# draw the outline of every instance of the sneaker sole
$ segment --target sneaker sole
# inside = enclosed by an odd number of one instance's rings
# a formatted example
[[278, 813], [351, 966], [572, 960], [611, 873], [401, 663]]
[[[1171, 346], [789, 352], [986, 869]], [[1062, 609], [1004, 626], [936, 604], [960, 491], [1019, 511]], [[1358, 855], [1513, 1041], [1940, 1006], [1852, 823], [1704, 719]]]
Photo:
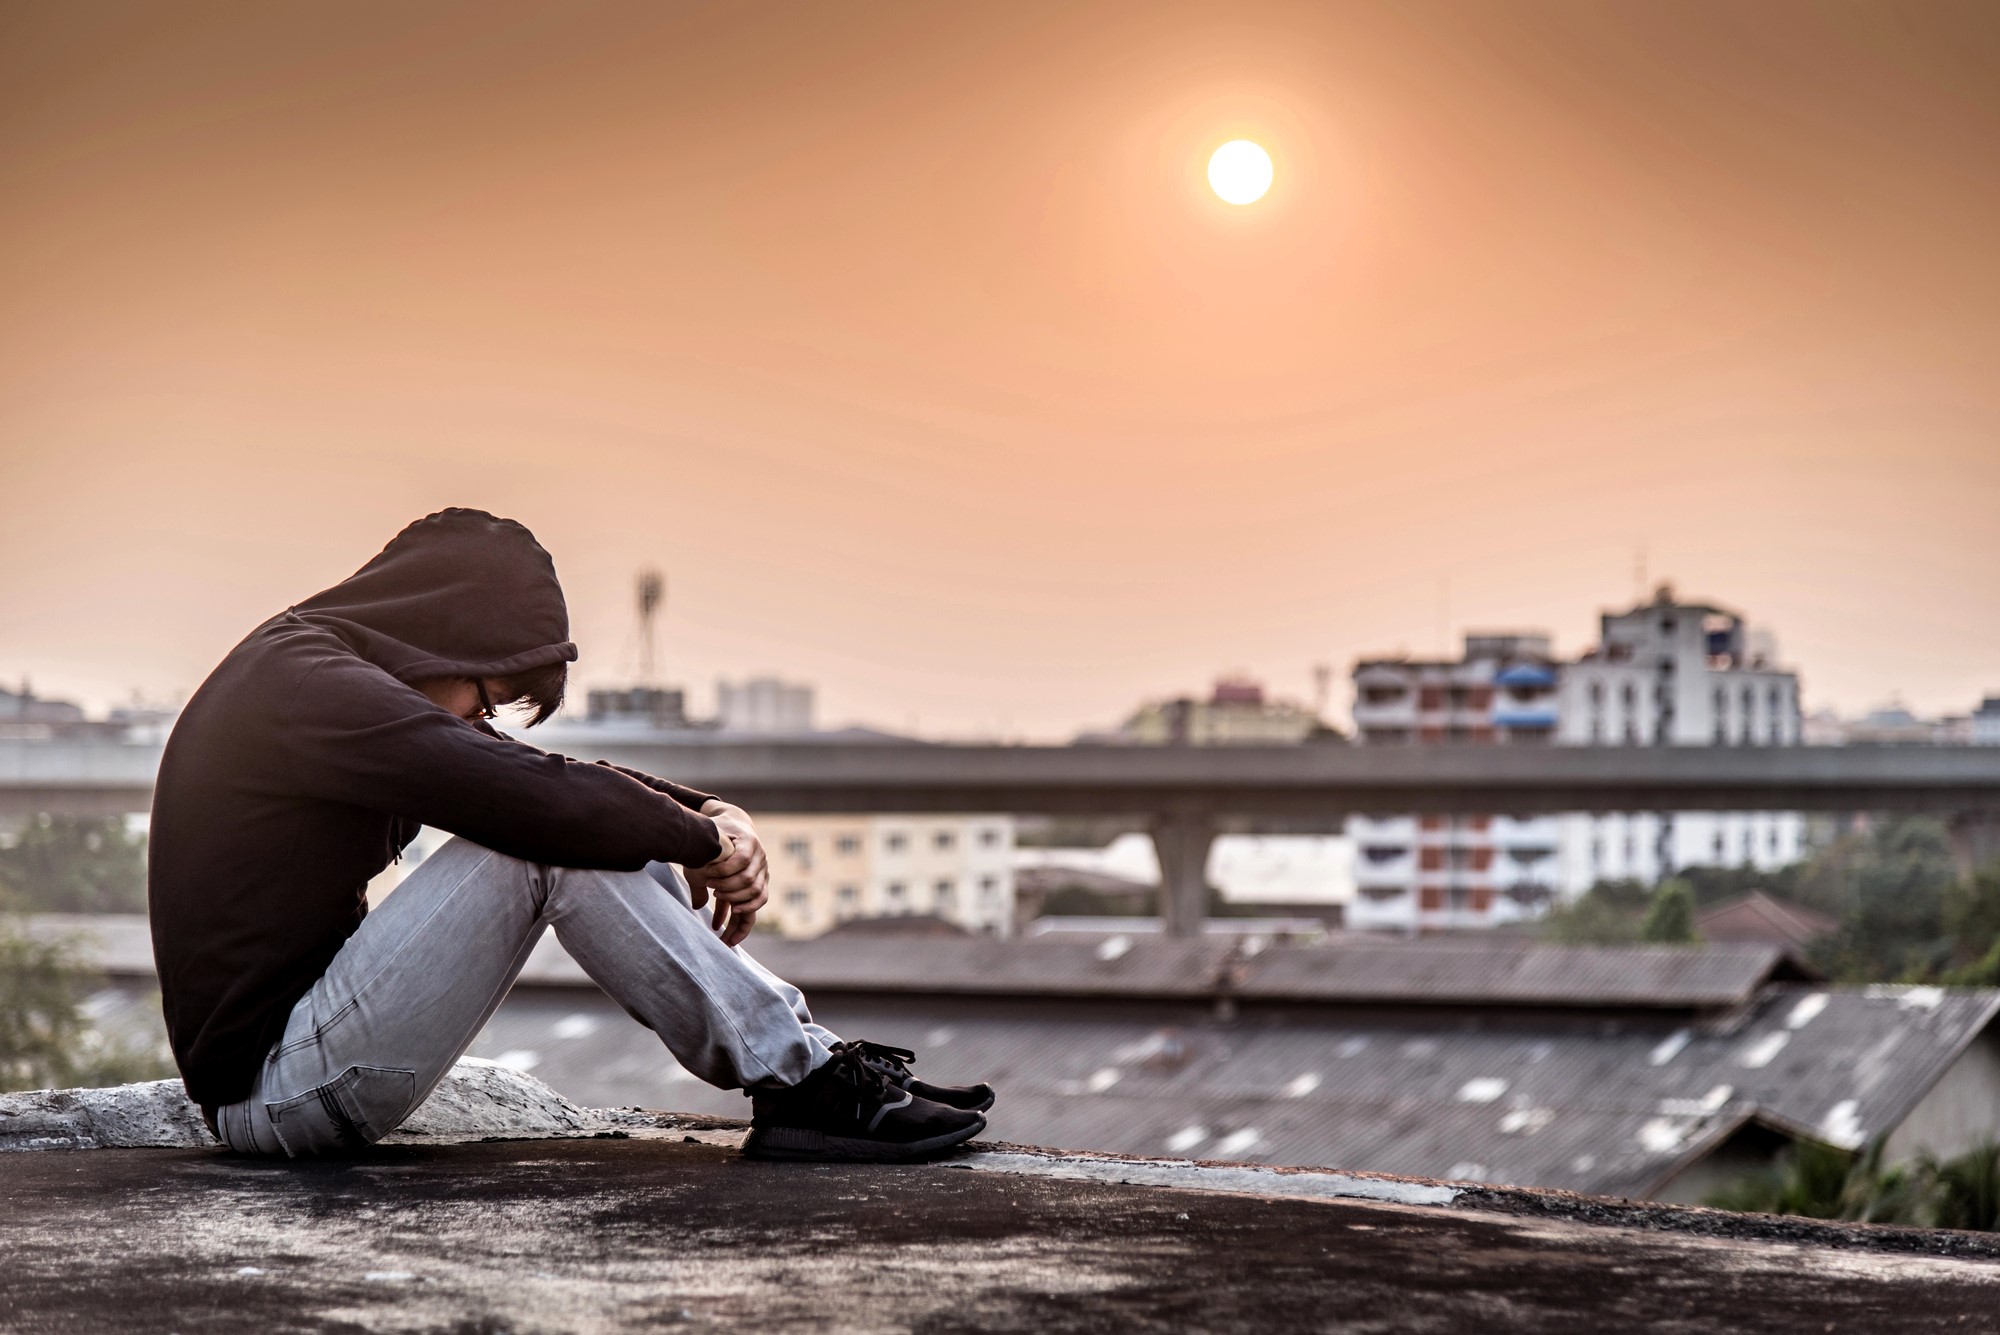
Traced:
[[987, 1128], [984, 1117], [960, 1130], [919, 1141], [901, 1143], [832, 1135], [807, 1129], [782, 1127], [753, 1127], [741, 1148], [746, 1158], [864, 1162], [912, 1162], [937, 1156], [972, 1139]]

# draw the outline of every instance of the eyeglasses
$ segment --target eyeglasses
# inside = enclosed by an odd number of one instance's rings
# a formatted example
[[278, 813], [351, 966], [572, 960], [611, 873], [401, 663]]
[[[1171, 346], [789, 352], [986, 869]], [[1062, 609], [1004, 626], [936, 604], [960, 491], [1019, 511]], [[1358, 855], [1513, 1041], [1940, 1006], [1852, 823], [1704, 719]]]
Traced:
[[472, 716], [474, 721], [487, 721], [497, 717], [497, 709], [491, 700], [482, 678], [474, 677], [474, 681], [479, 703], [478, 711]]

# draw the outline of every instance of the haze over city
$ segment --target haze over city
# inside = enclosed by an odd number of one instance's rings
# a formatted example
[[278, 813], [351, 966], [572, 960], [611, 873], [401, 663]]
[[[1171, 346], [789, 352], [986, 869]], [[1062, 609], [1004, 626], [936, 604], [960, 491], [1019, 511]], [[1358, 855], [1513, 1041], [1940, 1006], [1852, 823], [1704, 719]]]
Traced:
[[[1902, 11], [1775, 5], [1230, 5], [793, 8], [781, 23], [737, 6], [616, 7], [576, 25], [539, 6], [11, 8], [0, 26], [0, 562], [0, 677], [94, 704], [186, 692], [258, 620], [351, 572], [408, 520], [448, 504], [481, 506], [525, 521], [557, 557], [589, 685], [632, 675], [632, 574], [666, 570], [663, 672], [704, 692], [714, 676], [773, 671], [817, 683], [826, 720], [1057, 739], [1237, 667], [1306, 697], [1311, 664], [1448, 650], [1466, 628], [1549, 629], [1570, 653], [1648, 577], [1744, 610], [1801, 670], [1806, 707], [1963, 710], [1995, 686], [2000, 313], [1998, 9], [1940, 3]], [[1270, 192], [1238, 207], [1209, 191], [1209, 154], [1236, 138], [1269, 150]]]

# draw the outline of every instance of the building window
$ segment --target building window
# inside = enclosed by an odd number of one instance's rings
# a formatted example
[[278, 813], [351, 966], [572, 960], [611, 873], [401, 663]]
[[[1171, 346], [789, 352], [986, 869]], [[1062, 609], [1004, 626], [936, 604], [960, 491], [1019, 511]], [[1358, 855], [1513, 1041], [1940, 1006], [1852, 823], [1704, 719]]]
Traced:
[[860, 852], [860, 837], [850, 834], [839, 836], [836, 842], [836, 852], [843, 856], [854, 856]]
[[978, 836], [981, 847], [990, 848], [997, 846], [1000, 841], [1000, 831], [990, 827], [981, 829]]
[[792, 911], [803, 911], [809, 903], [809, 892], [804, 888], [796, 887], [786, 891], [786, 904]]
[[954, 882], [950, 879], [940, 879], [935, 882], [934, 889], [934, 902], [941, 909], [951, 906], [954, 898], [955, 889]]
[[900, 906], [905, 900], [907, 889], [903, 882], [893, 881], [886, 884], [884, 888], [885, 898], [893, 905]]
[[999, 882], [996, 876], [985, 876], [980, 878], [979, 884], [981, 899], [990, 902], [997, 899], [999, 890]]
[[890, 853], [901, 853], [906, 850], [908, 841], [905, 832], [893, 832], [886, 835], [884, 842], [885, 850]]
[[1442, 709], [1445, 705], [1445, 691], [1441, 686], [1423, 686], [1418, 692], [1418, 706], [1420, 710], [1433, 711]]
[[1593, 707], [1600, 707], [1603, 702], [1603, 683], [1598, 681], [1592, 681], [1590, 685], [1589, 698]]
[[784, 848], [786, 855], [802, 863], [809, 865], [811, 858], [810, 841], [804, 838], [792, 838], [785, 841]]
[[858, 903], [860, 895], [859, 888], [851, 884], [839, 886], [835, 896], [842, 908], [852, 908]]
[[934, 849], [941, 851], [949, 850], [955, 845], [955, 835], [951, 831], [941, 830], [934, 833], [932, 842]]

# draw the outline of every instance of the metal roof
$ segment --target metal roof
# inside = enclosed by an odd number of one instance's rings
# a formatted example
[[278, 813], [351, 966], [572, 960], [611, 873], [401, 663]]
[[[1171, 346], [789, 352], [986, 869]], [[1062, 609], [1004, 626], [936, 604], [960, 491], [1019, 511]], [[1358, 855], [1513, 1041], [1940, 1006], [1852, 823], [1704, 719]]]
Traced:
[[1381, 1003], [1532, 1005], [1536, 1006], [1701, 1008], [1742, 1004], [1782, 969], [1784, 952], [1767, 945], [1565, 947], [1499, 940], [1475, 942], [1347, 942], [1326, 946], [1274, 946], [1240, 963], [1231, 991], [1243, 998]]
[[[1051, 934], [1014, 940], [979, 937], [914, 937], [834, 934], [805, 941], [758, 936], [753, 951], [767, 966], [812, 994], [842, 992], [993, 996], [1149, 998], [1206, 1001], [1228, 996], [1259, 1002], [1662, 1009], [1706, 1009], [1744, 1005], [1764, 983], [1798, 976], [1784, 952], [1775, 946], [1744, 943], [1685, 946], [1556, 947], [1515, 939], [1401, 941], [1347, 936], [1317, 944], [1170, 938], [1153, 933], [1111, 931], [1095, 934]], [[141, 915], [44, 915], [25, 920], [32, 935], [77, 939], [95, 966], [114, 974], [152, 973], [150, 931]], [[550, 933], [539, 943], [521, 977], [524, 985], [593, 985]]]
[[[1736, 1024], [1721, 1032], [1609, 1021], [1592, 1029], [1399, 1023], [1387, 1016], [1248, 1015], [1227, 1023], [1204, 1015], [1111, 1017], [1087, 1004], [1071, 1016], [1020, 1004], [833, 996], [817, 1006], [819, 1018], [839, 1031], [917, 1050], [919, 1074], [940, 1081], [991, 1079], [1002, 1094], [991, 1120], [996, 1138], [1063, 1148], [1245, 1160], [1564, 1188], [1606, 1195], [1644, 1195], [1753, 1116], [1845, 1145], [1893, 1129], [2000, 1009], [2000, 991], [1768, 986]], [[517, 990], [482, 1035], [473, 1053], [523, 1066], [577, 1101], [743, 1116], [742, 1095], [711, 1089], [677, 1068], [652, 1036], [603, 999]]]
[[890, 940], [845, 936], [755, 942], [755, 953], [767, 966], [811, 993], [850, 991], [972, 995], [1105, 996], [1211, 999], [1228, 994], [1245, 1000], [1329, 1003], [1573, 1007], [1709, 1008], [1743, 1005], [1762, 983], [1787, 975], [1784, 952], [1769, 945], [1555, 947], [1520, 941], [1444, 942], [1346, 939], [1326, 944], [1258, 944], [1113, 932], [1082, 940], [1051, 934], [1008, 942], [990, 938]]

